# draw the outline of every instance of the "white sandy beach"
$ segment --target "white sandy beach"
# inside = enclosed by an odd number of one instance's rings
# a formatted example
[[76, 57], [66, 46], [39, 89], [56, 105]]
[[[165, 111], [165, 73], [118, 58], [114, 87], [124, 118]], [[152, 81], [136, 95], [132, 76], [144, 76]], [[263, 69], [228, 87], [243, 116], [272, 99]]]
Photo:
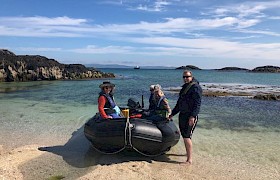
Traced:
[[[173, 179], [279, 179], [279, 172], [275, 171], [274, 173], [268, 169], [261, 169], [261, 167], [249, 165], [245, 163], [239, 162], [232, 159], [222, 159], [211, 157], [206, 157], [195, 155], [196, 162], [191, 166], [184, 166], [177, 163], [184, 160], [183, 156], [177, 157], [175, 154], [171, 159], [176, 162], [171, 163], [167, 162], [151, 161], [152, 162], [143, 161], [134, 161], [115, 163], [111, 164], [109, 159], [106, 160], [109, 165], [97, 165], [89, 167], [86, 174], [76, 179], [79, 179], [87, 180], [94, 179], [106, 180], [121, 179], [138, 179], [142, 180], [153, 179], [162, 179], [166, 180]], [[46, 168], [46, 165], [26, 168], [21, 168], [31, 160], [43, 158], [46, 152], [37, 151], [37, 145], [31, 145], [18, 148], [5, 154], [1, 154], [0, 164], [1, 179], [5, 180], [14, 179], [45, 179], [49, 177], [61, 175], [67, 179], [75, 179], [67, 173], [63, 174], [55, 168], [64, 168], [61, 166], [67, 166], [60, 157], [53, 154], [51, 159], [58, 158], [59, 160], [55, 162], [48, 159], [40, 159], [52, 164], [53, 169]], [[23, 169], [28, 169], [32, 172], [28, 172]]]
[[[89, 144], [84, 137], [80, 129], [64, 144], [53, 146], [45, 146], [41, 144], [35, 144], [23, 146], [6, 151], [4, 147], [0, 145], [0, 179], [6, 180], [19, 179], [45, 179], [57, 176], [66, 177], [63, 179], [81, 179], [85, 180], [96, 179], [104, 180], [123, 179], [137, 179], [150, 180], [161, 179], [165, 180], [176, 179], [266, 179], [279, 179], [279, 164], [275, 163], [271, 163], [274, 167], [263, 163], [261, 158], [259, 160], [248, 161], [245, 156], [240, 156], [240, 159], [234, 157], [233, 152], [228, 152], [228, 156], [223, 155], [222, 151], [218, 154], [213, 153], [210, 146], [208, 150], [204, 150], [194, 139], [194, 162], [192, 166], [178, 164], [185, 160], [183, 145], [181, 141], [169, 152], [165, 155], [154, 158], [144, 157], [132, 152], [125, 152], [114, 155], [106, 155], [100, 154], [89, 147]], [[227, 149], [231, 147], [222, 147], [224, 146], [230, 146], [233, 144], [226, 142], [219, 147]], [[202, 143], [203, 135], [200, 135], [201, 139]], [[257, 151], [254, 153], [261, 153]]]

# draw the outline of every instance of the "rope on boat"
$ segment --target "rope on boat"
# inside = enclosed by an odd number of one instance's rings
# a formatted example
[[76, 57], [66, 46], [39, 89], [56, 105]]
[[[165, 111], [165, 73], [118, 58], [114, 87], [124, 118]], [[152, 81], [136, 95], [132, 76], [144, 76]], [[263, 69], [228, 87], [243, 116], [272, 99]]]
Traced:
[[98, 149], [92, 145], [93, 149], [94, 149], [98, 152], [103, 154], [110, 155], [116, 154], [124, 150], [126, 148], [124, 147], [121, 149], [117, 151], [113, 152], [105, 152]]
[[129, 131], [129, 145], [137, 152], [142, 155], [149, 157], [153, 157], [158, 156], [163, 154], [165, 152], [163, 152], [156, 154], [153, 155], [144, 153], [140, 151], [132, 145], [132, 134], [131, 136], [132, 129], [130, 129], [134, 126], [133, 125], [132, 126], [128, 120], [129, 126], [128, 125]]
[[157, 154], [152, 154], [154, 155], [144, 153], [140, 151], [136, 148], [132, 146], [134, 150], [142, 155], [149, 157], [154, 157], [159, 156], [163, 154], [164, 154], [165, 151]]
[[[133, 125], [130, 123], [129, 118], [130, 117], [127, 117], [125, 129], [125, 146], [119, 150], [118, 150], [114, 152], [104, 152], [98, 149], [92, 145], [92, 146], [97, 152], [102, 153], [107, 155], [111, 155], [116, 154], [124, 150], [128, 144], [131, 147], [137, 152], [142, 155], [149, 157], [154, 157], [159, 156], [165, 153], [166, 151], [161, 152], [157, 154], [147, 154], [142, 152], [136, 148], [132, 145], [132, 133], [131, 135]], [[128, 141], [127, 138], [127, 130], [128, 132]]]
[[104, 152], [98, 149], [92, 145], [92, 146], [97, 152], [102, 153], [107, 155], [111, 155], [116, 154], [122, 151], [126, 148], [127, 140], [127, 128], [128, 128], [130, 123], [129, 122], [129, 116], [126, 121], [125, 132], [125, 146], [119, 150], [118, 150], [114, 152]]

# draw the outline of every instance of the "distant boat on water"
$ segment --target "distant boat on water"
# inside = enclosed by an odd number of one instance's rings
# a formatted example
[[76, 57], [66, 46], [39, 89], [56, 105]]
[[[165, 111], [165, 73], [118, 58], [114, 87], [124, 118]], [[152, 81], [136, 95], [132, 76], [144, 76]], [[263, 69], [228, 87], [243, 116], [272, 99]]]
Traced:
[[135, 66], [134, 69], [140, 69], [140, 66]]

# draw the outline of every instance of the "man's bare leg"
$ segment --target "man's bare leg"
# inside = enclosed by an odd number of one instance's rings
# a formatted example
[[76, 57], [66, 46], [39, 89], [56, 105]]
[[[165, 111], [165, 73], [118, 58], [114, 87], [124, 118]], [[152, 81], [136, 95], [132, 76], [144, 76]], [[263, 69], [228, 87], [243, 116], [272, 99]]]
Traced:
[[184, 142], [186, 150], [187, 156], [187, 158], [186, 162], [183, 162], [187, 164], [192, 164], [192, 140], [189, 138], [184, 138]]

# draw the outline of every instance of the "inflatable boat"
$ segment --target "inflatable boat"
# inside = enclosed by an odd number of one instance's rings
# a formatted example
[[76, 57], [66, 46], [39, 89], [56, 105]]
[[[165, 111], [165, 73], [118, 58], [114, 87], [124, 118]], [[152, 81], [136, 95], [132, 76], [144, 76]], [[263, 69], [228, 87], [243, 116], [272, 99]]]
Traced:
[[125, 149], [132, 149], [143, 155], [148, 156], [155, 156], [163, 154], [168, 151], [172, 147], [178, 143], [180, 136], [179, 131], [173, 121], [169, 121], [167, 120], [155, 123], [150, 120], [139, 118], [129, 118], [103, 119], [98, 118], [98, 115], [96, 115], [87, 122], [84, 127], [84, 133], [87, 139], [91, 142], [93, 147], [97, 150], [103, 153], [108, 154], [112, 154], [120, 152]]

